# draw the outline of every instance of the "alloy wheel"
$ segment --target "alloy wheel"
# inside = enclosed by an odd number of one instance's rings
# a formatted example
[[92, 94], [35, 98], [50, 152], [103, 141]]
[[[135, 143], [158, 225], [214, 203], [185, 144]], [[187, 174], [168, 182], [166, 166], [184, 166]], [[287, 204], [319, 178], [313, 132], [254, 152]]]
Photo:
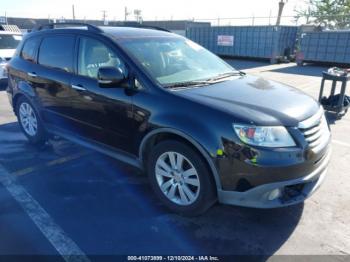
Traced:
[[20, 106], [19, 111], [19, 115], [21, 124], [25, 132], [30, 136], [34, 136], [37, 134], [38, 128], [38, 123], [37, 118], [33, 109], [31, 105], [25, 102], [23, 102]]
[[176, 204], [184, 206], [190, 205], [194, 203], [198, 197], [200, 190], [200, 182], [198, 174], [196, 169], [192, 163], [183, 155], [177, 152], [165, 152], [157, 159], [155, 167], [155, 172], [158, 185], [165, 196], [171, 201]]

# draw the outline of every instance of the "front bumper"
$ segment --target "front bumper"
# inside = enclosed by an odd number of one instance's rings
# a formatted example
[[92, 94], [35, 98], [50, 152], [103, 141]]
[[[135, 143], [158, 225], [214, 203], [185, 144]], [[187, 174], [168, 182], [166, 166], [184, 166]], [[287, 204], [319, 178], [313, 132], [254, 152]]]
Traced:
[[241, 206], [259, 208], [274, 208], [292, 205], [302, 202], [316, 191], [322, 183], [326, 175], [329, 161], [330, 161], [331, 149], [329, 149], [319, 166], [309, 174], [303, 177], [279, 182], [264, 184], [253, 188], [244, 192], [218, 190], [218, 198], [220, 203]]

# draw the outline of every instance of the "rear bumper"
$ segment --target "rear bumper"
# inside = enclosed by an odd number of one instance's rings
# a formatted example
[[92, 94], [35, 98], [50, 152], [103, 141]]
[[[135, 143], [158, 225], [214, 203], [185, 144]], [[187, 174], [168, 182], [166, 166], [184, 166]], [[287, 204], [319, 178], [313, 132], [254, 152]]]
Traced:
[[331, 149], [329, 149], [319, 166], [309, 174], [303, 177], [279, 182], [264, 184], [243, 192], [219, 190], [218, 195], [219, 202], [225, 204], [235, 205], [258, 208], [274, 208], [292, 205], [302, 202], [316, 191], [322, 183], [326, 175], [331, 153]]

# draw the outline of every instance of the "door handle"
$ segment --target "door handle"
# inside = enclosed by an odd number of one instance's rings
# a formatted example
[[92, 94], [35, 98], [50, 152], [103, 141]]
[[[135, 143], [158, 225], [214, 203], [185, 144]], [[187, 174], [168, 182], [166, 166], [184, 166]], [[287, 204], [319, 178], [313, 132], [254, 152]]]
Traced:
[[35, 77], [33, 78], [37, 77], [37, 74], [34, 72], [28, 72], [27, 75], [31, 77]]
[[82, 87], [84, 86], [78, 85], [71, 85], [72, 88], [79, 91], [86, 91], [86, 88]]

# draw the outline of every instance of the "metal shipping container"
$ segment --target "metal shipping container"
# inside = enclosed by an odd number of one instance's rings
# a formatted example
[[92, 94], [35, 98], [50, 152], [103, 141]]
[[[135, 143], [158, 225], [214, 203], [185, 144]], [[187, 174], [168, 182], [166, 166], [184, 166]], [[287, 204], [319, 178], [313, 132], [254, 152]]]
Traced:
[[297, 63], [301, 65], [305, 62], [326, 62], [331, 63], [350, 64], [350, 31], [339, 31], [333, 30], [335, 31], [308, 32], [301, 35], [299, 46], [299, 50], [297, 54]]
[[186, 37], [198, 43], [218, 55], [238, 57], [244, 57], [270, 59], [274, 63], [280, 57], [294, 53], [295, 43], [297, 32], [297, 26], [220, 26], [218, 27], [188, 28], [186, 32]]

